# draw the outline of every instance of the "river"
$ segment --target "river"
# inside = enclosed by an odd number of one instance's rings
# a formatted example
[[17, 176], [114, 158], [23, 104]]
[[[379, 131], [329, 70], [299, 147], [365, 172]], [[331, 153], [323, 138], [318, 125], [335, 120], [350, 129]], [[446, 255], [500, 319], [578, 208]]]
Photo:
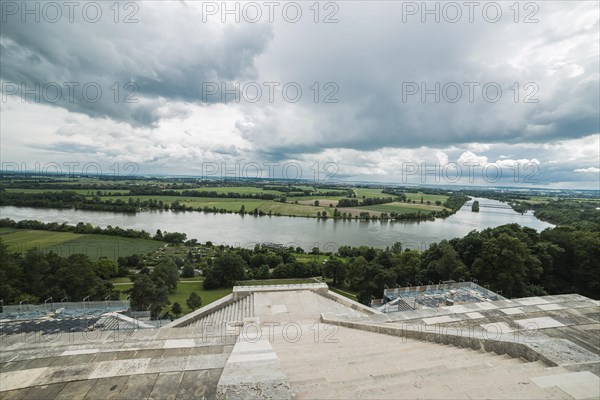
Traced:
[[[224, 244], [251, 248], [257, 243], [268, 242], [281, 243], [287, 245], [300, 246], [306, 250], [316, 246], [325, 251], [335, 251], [339, 245], [364, 245], [383, 248], [399, 241], [407, 248], [426, 249], [432, 242], [464, 236], [473, 229], [479, 230], [510, 223], [515, 223], [533, 228], [539, 231], [554, 226], [534, 217], [532, 212], [521, 214], [509, 209], [490, 208], [482, 207], [478, 213], [472, 212], [469, 206], [464, 206], [456, 213], [448, 218], [432, 221], [416, 222], [346, 221], [329, 219], [323, 220], [299, 217], [263, 217], [233, 214], [219, 214], [196, 212], [150, 211], [133, 214], [65, 209], [53, 209], [1, 206], [0, 217], [19, 221], [24, 219], [74, 224], [84, 222], [103, 227], [108, 225], [147, 231], [154, 235], [155, 230], [185, 232], [190, 239], [194, 238], [201, 242], [211, 241], [216, 244]], [[484, 198], [472, 198], [483, 204], [501, 205], [504, 203]]]

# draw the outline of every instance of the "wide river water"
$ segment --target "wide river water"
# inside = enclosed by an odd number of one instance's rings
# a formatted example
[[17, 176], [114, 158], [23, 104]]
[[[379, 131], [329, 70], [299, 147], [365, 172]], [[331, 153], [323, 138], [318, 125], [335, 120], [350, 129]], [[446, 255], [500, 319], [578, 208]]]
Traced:
[[[464, 236], [472, 230], [478, 230], [510, 223], [517, 223], [540, 231], [553, 225], [535, 218], [532, 212], [521, 214], [509, 209], [489, 208], [481, 207], [479, 213], [472, 212], [469, 206], [465, 205], [456, 213], [448, 218], [422, 222], [343, 221], [330, 219], [320, 220], [314, 218], [294, 217], [243, 216], [236, 214], [219, 214], [194, 212], [150, 211], [133, 214], [65, 209], [51, 209], [4, 206], [0, 207], [0, 217], [19, 221], [23, 219], [74, 224], [84, 222], [103, 227], [110, 225], [147, 231], [154, 235], [155, 230], [185, 232], [190, 239], [194, 238], [201, 242], [211, 241], [216, 244], [224, 244], [251, 248], [257, 243], [272, 242], [303, 247], [306, 251], [316, 246], [325, 251], [335, 251], [339, 245], [365, 245], [383, 248], [399, 241], [407, 248], [415, 248], [426, 249], [432, 242]], [[504, 205], [496, 200], [481, 198], [473, 198], [483, 204]]]

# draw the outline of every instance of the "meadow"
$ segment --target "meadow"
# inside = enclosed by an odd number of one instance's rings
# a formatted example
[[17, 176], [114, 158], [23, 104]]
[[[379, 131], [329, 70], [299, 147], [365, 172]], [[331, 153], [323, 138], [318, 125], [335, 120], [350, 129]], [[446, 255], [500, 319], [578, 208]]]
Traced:
[[[33, 189], [11, 188], [4, 189], [8, 192], [23, 193], [34, 193], [57, 192], [75, 192], [75, 193], [87, 196], [92, 196], [96, 194], [97, 190], [95, 189]], [[118, 193], [125, 194], [129, 193], [129, 190], [117, 189], [104, 189], [100, 190], [103, 193]]]
[[136, 254], [145, 254], [154, 251], [163, 246], [164, 242], [144, 239], [136, 239], [105, 235], [87, 234], [80, 234], [69, 232], [60, 232], [29, 230], [15, 230], [10, 232], [4, 233], [0, 236], [4, 244], [8, 245], [9, 251], [22, 253], [32, 248], [37, 248], [46, 252], [52, 251], [63, 257], [78, 253], [87, 254], [93, 261], [103, 257], [116, 260], [120, 257]]
[[414, 204], [398, 202], [389, 203], [369, 206], [361, 207], [359, 208], [365, 210], [370, 210], [380, 212], [385, 212], [389, 213], [394, 212], [400, 214], [409, 213], [426, 212], [437, 211], [441, 211], [445, 208], [443, 206], [439, 206], [422, 204]]

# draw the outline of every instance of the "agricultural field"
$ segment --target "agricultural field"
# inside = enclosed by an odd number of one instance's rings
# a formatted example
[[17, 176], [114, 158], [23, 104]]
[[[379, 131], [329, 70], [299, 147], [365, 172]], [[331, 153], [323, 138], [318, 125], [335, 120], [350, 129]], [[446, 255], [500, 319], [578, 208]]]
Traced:
[[[12, 188], [8, 188], [4, 190], [8, 192], [21, 193], [34, 193], [57, 192], [74, 192], [86, 196], [91, 196], [95, 195], [98, 190], [94, 189], [30, 189]], [[129, 193], [129, 190], [109, 189], [103, 189], [99, 190], [104, 194], [110, 193], [114, 194], [118, 193], [125, 194]]]
[[136, 239], [105, 235], [85, 234], [80, 234], [69, 232], [60, 232], [29, 230], [16, 230], [1, 235], [2, 241], [9, 246], [9, 252], [24, 252], [32, 248], [38, 248], [44, 251], [52, 251], [63, 257], [79, 253], [85, 254], [94, 260], [104, 257], [115, 260], [119, 257], [135, 254], [145, 254], [161, 247], [165, 244], [158, 241], [142, 239]]
[[415, 213], [419, 211], [423, 212], [440, 211], [444, 210], [444, 206], [440, 206], [421, 204], [414, 204], [399, 202], [390, 203], [368, 206], [357, 208], [358, 209], [381, 212], [385, 212], [389, 213], [394, 212], [399, 214], [408, 213]]
[[32, 230], [13, 230], [12, 232], [4, 233], [1, 237], [3, 244], [8, 245], [9, 251], [23, 253], [28, 250], [34, 248], [44, 249], [50, 246], [54, 246], [62, 244], [69, 241], [77, 239], [80, 235], [69, 232], [56, 232]]
[[86, 254], [93, 260], [104, 257], [115, 260], [119, 258], [135, 254], [146, 254], [154, 251], [165, 244], [159, 241], [143, 239], [136, 239], [105, 235], [78, 235], [76, 239], [46, 248], [47, 251], [53, 251], [62, 256], [67, 256], [71, 254], [80, 253]]
[[315, 199], [298, 201], [298, 204], [307, 205], [314, 205], [315, 201], [319, 201], [319, 206], [324, 207], [336, 207], [339, 201], [340, 200], [327, 199], [319, 198], [315, 196], [316, 197]]
[[210, 187], [204, 187], [189, 189], [191, 190], [203, 192], [206, 191], [214, 191], [218, 193], [229, 194], [229, 193], [250, 194], [262, 194], [269, 193], [276, 194], [281, 192], [274, 190], [263, 190], [262, 187], [248, 186], [236, 186], [228, 187], [214, 186]]
[[392, 197], [391, 195], [382, 193], [382, 189], [368, 188], [355, 188], [353, 189], [356, 194], [356, 198], [360, 200], [364, 197], [365, 198], [381, 198]]
[[435, 201], [439, 201], [443, 203], [447, 200], [449, 196], [445, 195], [427, 194], [421, 193], [423, 192], [408, 192], [404, 193], [409, 200], [413, 200], [419, 204], [422, 197], [424, 202], [430, 201], [430, 202], [435, 204]]
[[274, 214], [279, 213], [282, 215], [287, 215], [311, 217], [316, 217], [318, 212], [328, 211], [326, 212], [330, 213], [334, 212], [328, 207], [313, 206], [289, 203], [283, 203], [272, 201], [268, 201], [258, 209], [266, 213], [271, 212]]
[[[414, 200], [415, 202], [420, 203], [421, 199], [425, 202], [429, 201], [433, 203], [437, 201], [445, 202], [449, 196], [445, 195], [430, 194], [426, 194], [421, 192], [404, 192], [405, 196], [410, 200]], [[393, 195], [383, 193], [382, 189], [364, 188], [357, 188], [353, 190], [356, 194], [357, 199], [368, 198], [382, 198], [393, 197]]]

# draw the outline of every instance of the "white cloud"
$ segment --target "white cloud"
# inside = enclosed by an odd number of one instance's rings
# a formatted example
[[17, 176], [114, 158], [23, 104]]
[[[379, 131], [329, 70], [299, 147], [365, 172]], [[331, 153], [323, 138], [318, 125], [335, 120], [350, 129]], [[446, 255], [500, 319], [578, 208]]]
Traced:
[[470, 151], [466, 151], [461, 154], [457, 161], [457, 162], [461, 164], [468, 163], [477, 163], [481, 165], [485, 165], [488, 161], [487, 157], [483, 156], [478, 156], [472, 152]]
[[574, 172], [581, 173], [596, 173], [596, 174], [600, 173], [600, 168], [596, 167], [590, 167], [586, 168], [580, 168], [573, 170]]

